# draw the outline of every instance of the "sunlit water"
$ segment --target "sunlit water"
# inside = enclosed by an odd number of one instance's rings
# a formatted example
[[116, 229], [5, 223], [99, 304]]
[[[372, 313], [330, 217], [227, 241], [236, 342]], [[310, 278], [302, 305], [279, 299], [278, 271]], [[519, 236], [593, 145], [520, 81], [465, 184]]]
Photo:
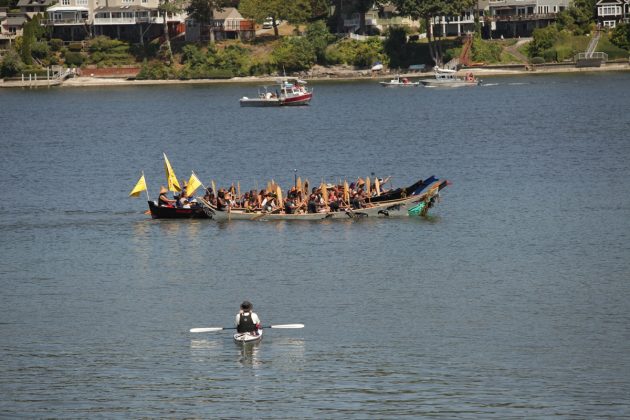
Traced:
[[[586, 75], [491, 78], [486, 87], [458, 89], [383, 89], [374, 82], [314, 83], [315, 95], [310, 107], [269, 109], [239, 108], [238, 98], [255, 93], [256, 85], [0, 90], [0, 186], [6, 198], [0, 202], [0, 287], [0, 417], [87, 417], [418, 418], [617, 418], [630, 416], [630, 165], [628, 72]], [[147, 200], [126, 198], [143, 170], [153, 199], [164, 180], [162, 152], [167, 154], [179, 178], [187, 178], [193, 169], [206, 184], [240, 182], [242, 189], [261, 188], [270, 178], [289, 187], [295, 174], [316, 184], [377, 174], [399, 187], [433, 175], [453, 181], [428, 219], [333, 221], [316, 223], [242, 222], [219, 224], [205, 220], [151, 220], [145, 213]], [[233, 343], [229, 331], [192, 335], [191, 327], [230, 326], [241, 300], [250, 299], [265, 324], [306, 323], [304, 330], [267, 330], [261, 344], [243, 348]]]

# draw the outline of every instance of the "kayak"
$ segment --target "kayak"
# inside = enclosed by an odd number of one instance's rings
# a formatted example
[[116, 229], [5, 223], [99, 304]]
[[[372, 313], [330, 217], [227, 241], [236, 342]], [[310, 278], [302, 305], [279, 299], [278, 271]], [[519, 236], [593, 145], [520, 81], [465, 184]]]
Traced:
[[256, 333], [248, 333], [250, 332], [242, 333], [235, 333], [233, 336], [234, 341], [242, 344], [259, 342], [262, 338], [263, 334], [263, 330], [259, 329]]

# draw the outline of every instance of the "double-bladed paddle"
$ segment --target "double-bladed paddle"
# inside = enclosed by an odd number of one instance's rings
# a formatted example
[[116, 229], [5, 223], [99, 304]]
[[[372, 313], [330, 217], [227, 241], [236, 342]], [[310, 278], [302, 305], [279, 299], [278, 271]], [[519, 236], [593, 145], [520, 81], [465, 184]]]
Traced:
[[[215, 332], [225, 330], [235, 330], [237, 327], [211, 327], [207, 328], [193, 328], [189, 330], [192, 333]], [[272, 325], [264, 326], [261, 328], [282, 329], [297, 329], [304, 328], [304, 324], [282, 324], [278, 325]]]

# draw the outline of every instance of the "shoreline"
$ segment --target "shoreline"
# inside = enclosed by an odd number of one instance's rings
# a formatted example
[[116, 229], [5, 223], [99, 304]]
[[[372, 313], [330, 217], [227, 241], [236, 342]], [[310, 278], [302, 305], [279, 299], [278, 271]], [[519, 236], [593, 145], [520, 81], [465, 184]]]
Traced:
[[[53, 86], [62, 87], [92, 87], [125, 86], [176, 85], [197, 84], [249, 84], [274, 83], [278, 76], [259, 76], [237, 77], [228, 79], [164, 80], [130, 80], [124, 77], [102, 77], [80, 76], [60, 82], [49, 82], [45, 80], [31, 81], [0, 81], [0, 88], [49, 87]], [[630, 71], [630, 62], [605, 64], [600, 67], [577, 67], [573, 64], [569, 65], [540, 66], [530, 70], [525, 69], [524, 66], [516, 66], [522, 68], [496, 67], [481, 67], [461, 69], [459, 73], [471, 72], [476, 76], [484, 76], [488, 77], [497, 76], [575, 73], [610, 72]], [[370, 74], [368, 70], [334, 70], [326, 69], [320, 74], [313, 72], [309, 75], [299, 76], [300, 78], [310, 82], [333, 82], [354, 81], [381, 80], [390, 78], [394, 75], [415, 79], [430, 78], [431, 72], [400, 72], [391, 71], [386, 73]]]

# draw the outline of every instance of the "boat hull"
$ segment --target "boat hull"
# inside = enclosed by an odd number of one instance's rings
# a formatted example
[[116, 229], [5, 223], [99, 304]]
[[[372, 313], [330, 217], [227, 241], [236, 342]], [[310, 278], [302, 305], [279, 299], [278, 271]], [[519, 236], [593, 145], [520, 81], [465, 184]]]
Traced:
[[470, 81], [466, 80], [441, 80], [429, 79], [420, 81], [424, 87], [437, 87], [452, 88], [457, 87], [478, 86], [481, 82], [477, 80]]
[[257, 333], [234, 333], [233, 338], [234, 341], [239, 344], [244, 344], [260, 342], [263, 336], [263, 330], [257, 330]]
[[310, 92], [303, 95], [298, 96], [288, 97], [281, 99], [283, 107], [284, 106], [293, 106], [308, 105], [312, 98], [312, 92]]
[[154, 201], [148, 201], [149, 208], [152, 218], [157, 219], [178, 219], [201, 218], [209, 218], [208, 214], [203, 209], [201, 206], [189, 208], [166, 207], [162, 206], [157, 206]]
[[276, 98], [267, 99], [261, 98], [245, 98], [240, 99], [240, 107], [278, 107], [282, 106], [281, 100]]

